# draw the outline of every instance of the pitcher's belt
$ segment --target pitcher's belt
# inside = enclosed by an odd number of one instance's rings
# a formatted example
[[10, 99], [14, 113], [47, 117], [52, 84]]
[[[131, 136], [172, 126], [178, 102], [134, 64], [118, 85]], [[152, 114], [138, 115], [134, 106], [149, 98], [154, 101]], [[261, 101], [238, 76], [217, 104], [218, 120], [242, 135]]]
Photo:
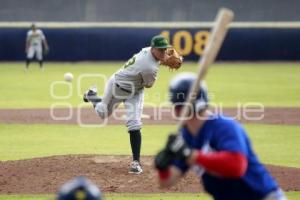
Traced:
[[116, 85], [119, 89], [128, 93], [131, 93], [131, 91], [121, 87], [120, 85], [116, 83]]

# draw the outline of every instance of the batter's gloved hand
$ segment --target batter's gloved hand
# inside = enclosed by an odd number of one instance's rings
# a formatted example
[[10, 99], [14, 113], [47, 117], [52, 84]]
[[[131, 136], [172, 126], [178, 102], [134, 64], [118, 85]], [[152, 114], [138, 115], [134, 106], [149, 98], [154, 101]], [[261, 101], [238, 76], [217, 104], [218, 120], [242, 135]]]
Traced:
[[157, 154], [155, 158], [155, 166], [158, 170], [162, 170], [166, 169], [171, 165], [173, 160], [176, 159], [186, 160], [190, 157], [192, 153], [192, 149], [187, 146], [187, 145], [181, 136], [174, 134], [170, 134], [166, 145], [164, 149]]
[[170, 152], [165, 149], [161, 150], [155, 157], [155, 168], [161, 171], [161, 170], [165, 170], [171, 165], [174, 158], [175, 158], [175, 154], [174, 154]]
[[166, 51], [167, 56], [166, 60], [160, 62], [162, 63], [159, 64], [164, 65], [168, 67], [173, 70], [174, 69], [176, 70], [180, 68], [182, 64], [183, 60], [183, 57], [179, 55], [179, 54], [175, 49], [171, 47], [172, 48], [168, 48]]
[[182, 136], [175, 134], [170, 134], [168, 138], [168, 140], [166, 146], [166, 150], [170, 152], [175, 155], [176, 158], [179, 159], [187, 160], [191, 155], [192, 153], [192, 149], [189, 147], [187, 145], [183, 139]]

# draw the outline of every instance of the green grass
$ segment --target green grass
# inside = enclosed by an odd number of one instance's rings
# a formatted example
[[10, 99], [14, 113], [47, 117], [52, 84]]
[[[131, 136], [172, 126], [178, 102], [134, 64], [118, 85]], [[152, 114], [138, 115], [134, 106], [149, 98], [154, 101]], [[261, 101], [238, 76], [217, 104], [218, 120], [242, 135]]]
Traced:
[[249, 64], [234, 64], [218, 65], [214, 68], [211, 71], [208, 75], [208, 85], [212, 101], [218, 104], [220, 103], [226, 106], [235, 106], [239, 103], [256, 102], [262, 103], [266, 106], [284, 106], [282, 107], [300, 106], [300, 94], [296, 91], [300, 91], [300, 69], [299, 64], [255, 64], [251, 63]]
[[[29, 126], [23, 125], [0, 125], [0, 152], [6, 152], [0, 154], [0, 160], [13, 160], [36, 157], [41, 157], [53, 155], [70, 154], [81, 154], [130, 155], [131, 150], [130, 149], [129, 136], [126, 129], [123, 125], [113, 126], [107, 126], [104, 128], [89, 128], [67, 125], [33, 125]], [[168, 131], [173, 129], [171, 126], [144, 126], [143, 131], [143, 148], [142, 153], [147, 155], [155, 153], [162, 145]]]
[[[129, 200], [133, 199], [140, 200], [171, 200], [175, 199], [182, 200], [211, 200], [211, 199], [208, 195], [204, 194], [179, 193], [173, 193], [171, 194], [106, 194], [105, 197], [106, 200]], [[0, 195], [0, 200], [53, 200], [55, 196], [47, 195]], [[287, 192], [286, 194], [289, 200], [298, 200], [300, 197], [300, 192]]]
[[[83, 79], [79, 87], [78, 77], [83, 74], [101, 74], [109, 76], [119, 69], [123, 63], [113, 62], [109, 63], [46, 63], [46, 69], [42, 73], [34, 63], [26, 74], [23, 70], [24, 63], [0, 63], [0, 90], [1, 94], [0, 103], [0, 108], [47, 108], [56, 103], [66, 103], [76, 107], [82, 104], [82, 94], [86, 88], [94, 84], [98, 85], [100, 94], [103, 90], [104, 82], [95, 77]], [[14, 160], [55, 155], [78, 154], [131, 155], [128, 135], [124, 126], [108, 126], [104, 128], [85, 128], [69, 125], [16, 125], [0, 124], [0, 161]], [[263, 63], [236, 63], [232, 64], [215, 64], [211, 69], [207, 78], [210, 100], [216, 104], [221, 104], [227, 107], [231, 107], [250, 102], [259, 102], [267, 106], [283, 106], [287, 107], [300, 106], [300, 70], [299, 63], [271, 63], [267, 64]], [[255, 150], [264, 163], [294, 167], [300, 167], [300, 126], [246, 125]], [[160, 70], [158, 79], [154, 87], [146, 90], [145, 99], [146, 104], [158, 105], [168, 99], [167, 89], [171, 77], [182, 71], [196, 71], [196, 64], [187, 62], [179, 72], [169, 72], [165, 67]], [[168, 132], [175, 130], [175, 126], [143, 126], [143, 140], [142, 155], [153, 155], [164, 145]], [[106, 194], [106, 200], [126, 200], [133, 199], [166, 200], [177, 199], [192, 200], [200, 199], [207, 200], [211, 199], [207, 194], [195, 194], [177, 193], [175, 194]], [[53, 90], [56, 95], [63, 96], [68, 94], [68, 87], [72, 87], [70, 98], [62, 99], [54, 99], [50, 94], [51, 84], [56, 81], [63, 81], [64, 72], [73, 72], [75, 79], [71, 84], [64, 84], [58, 85]], [[45, 200], [54, 199], [54, 195], [0, 195], [0, 200]], [[290, 192], [286, 194], [290, 200], [300, 199], [300, 192]]]
[[300, 167], [300, 159], [299, 155], [300, 149], [300, 126], [289, 126], [267, 125], [245, 125], [246, 128], [252, 141], [253, 146], [255, 151], [259, 156], [261, 160], [265, 163], [274, 164], [292, 167]]
[[[94, 84], [98, 85], [100, 94], [103, 92], [104, 81], [99, 78], [83, 78], [79, 87], [78, 77], [84, 73], [93, 74], [101, 74], [109, 76], [119, 69], [123, 63], [110, 62], [112, 63], [46, 63], [46, 68], [44, 72], [40, 72], [37, 65], [33, 64], [27, 73], [23, 72], [24, 63], [0, 63], [0, 90], [1, 94], [0, 103], [0, 108], [28, 108], [49, 107], [55, 103], [68, 103], [76, 107], [82, 103], [82, 94], [89, 86]], [[265, 64], [259, 64], [255, 63], [247, 64], [235, 63], [233, 64], [217, 64], [213, 66], [207, 78], [209, 89], [209, 93], [211, 100], [217, 104], [222, 104], [230, 107], [235, 106], [239, 103], [252, 102], [259, 102], [269, 106], [300, 106], [300, 83], [300, 68], [298, 63], [293, 64], [289, 63]], [[160, 70], [157, 82], [153, 88], [146, 90], [145, 101], [157, 105], [168, 100], [167, 90], [170, 78], [177, 73], [185, 71], [196, 71], [196, 63], [186, 63], [181, 69], [176, 72], [169, 72], [169, 70], [163, 67]], [[56, 81], [62, 81], [64, 72], [72, 72], [75, 78], [72, 84], [58, 85], [53, 90], [55, 95], [64, 96], [68, 94], [68, 87], [72, 85], [72, 94], [70, 98], [62, 100], [52, 98], [50, 94], [50, 88], [52, 83]]]
[[[68, 125], [33, 125], [29, 126], [25, 125], [2, 125], [0, 127], [0, 160], [15, 160], [28, 158], [49, 156], [53, 155], [80, 154], [129, 155], [131, 154], [129, 141], [129, 137], [124, 126], [120, 125], [116, 126], [107, 126], [104, 128], [86, 128]], [[300, 149], [300, 126], [254, 125], [246, 125], [249, 135], [252, 140], [255, 149], [263, 162], [273, 164], [288, 166], [300, 167], [300, 159], [299, 155]], [[155, 125], [156, 126], [146, 125], [143, 129], [143, 142], [142, 155], [153, 155], [164, 145], [168, 133], [176, 128], [175, 126]]]
[[128, 200], [132, 199], [147, 200], [171, 200], [175, 199], [182, 200], [192, 200], [196, 199], [207, 200], [211, 200], [211, 198], [206, 194], [200, 194], [182, 193], [171, 193], [167, 194], [121, 194], [123, 195], [117, 194], [111, 194], [105, 195], [106, 199], [107, 200]]

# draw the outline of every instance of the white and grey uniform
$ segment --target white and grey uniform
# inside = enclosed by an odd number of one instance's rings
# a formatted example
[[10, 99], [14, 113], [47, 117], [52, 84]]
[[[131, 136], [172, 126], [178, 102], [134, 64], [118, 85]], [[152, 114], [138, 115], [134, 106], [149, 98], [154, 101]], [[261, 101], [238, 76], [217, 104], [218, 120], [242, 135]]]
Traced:
[[154, 83], [156, 79], [159, 66], [159, 61], [155, 60], [151, 52], [151, 47], [147, 47], [142, 49], [139, 53], [135, 54], [121, 69], [111, 76], [106, 86], [103, 97], [101, 102], [96, 105], [95, 109], [98, 115], [103, 119], [111, 115], [114, 109], [122, 102], [124, 102], [126, 113], [126, 125], [129, 131], [136, 130], [140, 130], [142, 125], [141, 118], [143, 109], [144, 93], [144, 87], [151, 87]]
[[29, 44], [28, 50], [27, 53], [27, 57], [28, 59], [32, 59], [34, 56], [35, 55], [38, 60], [42, 60], [43, 58], [43, 54], [42, 43], [44, 39], [45, 41], [45, 36], [41, 29], [36, 29], [35, 31], [31, 30], [30, 29], [27, 33], [27, 41]]

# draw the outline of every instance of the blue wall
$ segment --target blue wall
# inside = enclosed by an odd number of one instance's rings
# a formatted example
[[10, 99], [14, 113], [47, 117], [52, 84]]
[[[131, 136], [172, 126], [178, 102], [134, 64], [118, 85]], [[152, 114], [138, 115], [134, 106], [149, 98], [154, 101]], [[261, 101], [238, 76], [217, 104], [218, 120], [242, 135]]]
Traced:
[[[140, 28], [70, 28], [66, 29], [58, 28], [43, 28], [50, 47], [50, 52], [46, 59], [54, 61], [109, 60], [126, 60], [142, 48], [149, 45], [151, 37], [162, 32], [169, 37], [171, 42], [176, 47], [185, 51], [185, 60], [196, 60], [201, 53], [199, 53], [199, 48], [205, 40], [205, 35], [207, 32], [208, 28], [180, 29]], [[276, 28], [232, 28], [229, 33], [218, 57], [219, 60], [237, 61], [250, 60], [248, 61], [269, 60], [300, 60], [300, 29]], [[0, 28], [0, 60], [4, 61], [25, 60], [25, 41], [27, 29], [21, 28]], [[198, 52], [194, 49], [198, 46]]]

